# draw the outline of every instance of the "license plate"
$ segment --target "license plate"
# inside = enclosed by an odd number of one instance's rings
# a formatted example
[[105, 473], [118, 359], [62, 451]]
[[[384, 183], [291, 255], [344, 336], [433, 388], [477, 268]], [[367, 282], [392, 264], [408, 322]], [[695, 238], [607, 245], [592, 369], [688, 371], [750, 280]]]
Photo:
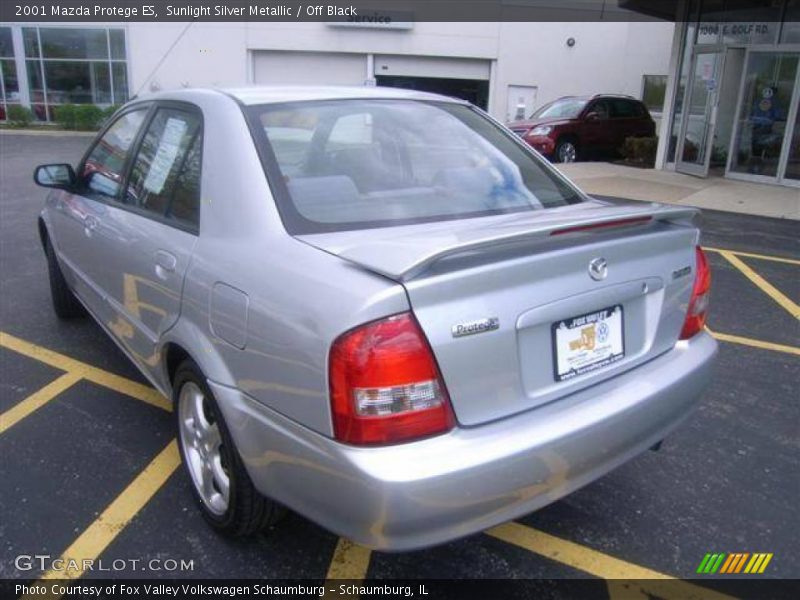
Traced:
[[575, 377], [601, 369], [618, 361], [624, 357], [624, 330], [623, 309], [622, 305], [615, 305], [601, 310], [555, 322], [551, 325], [554, 360], [554, 375], [557, 382], [566, 381]]

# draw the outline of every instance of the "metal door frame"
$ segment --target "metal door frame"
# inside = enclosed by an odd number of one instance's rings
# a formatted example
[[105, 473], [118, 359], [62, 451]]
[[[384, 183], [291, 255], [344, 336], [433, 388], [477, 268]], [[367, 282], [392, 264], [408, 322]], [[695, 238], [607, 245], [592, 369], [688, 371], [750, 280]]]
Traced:
[[[719, 100], [719, 87], [724, 76], [725, 62], [728, 46], [722, 45], [709, 45], [693, 47], [690, 68], [683, 100], [683, 112], [679, 138], [676, 146], [675, 163], [675, 171], [682, 173], [705, 178], [708, 174], [715, 130]], [[687, 130], [691, 115], [691, 93], [694, 87], [696, 67], [698, 58], [700, 54], [717, 54], [720, 58], [720, 63], [717, 72], [717, 83], [713, 92], [713, 97], [710, 120], [705, 145], [704, 164], [700, 165], [684, 162], [682, 158]]]

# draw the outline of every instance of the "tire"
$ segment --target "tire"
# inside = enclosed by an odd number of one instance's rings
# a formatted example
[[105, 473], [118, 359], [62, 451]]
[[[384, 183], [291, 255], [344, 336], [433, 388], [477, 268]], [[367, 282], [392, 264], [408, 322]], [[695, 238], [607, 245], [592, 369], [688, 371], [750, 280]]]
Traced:
[[567, 163], [576, 162], [578, 159], [578, 152], [577, 143], [571, 139], [563, 139], [558, 141], [554, 154], [555, 161], [561, 163]]
[[83, 306], [77, 299], [65, 280], [53, 248], [49, 238], [45, 240], [45, 251], [47, 262], [52, 303], [55, 314], [60, 319], [66, 320], [84, 316], [86, 312]]
[[185, 360], [177, 369], [173, 382], [173, 404], [176, 423], [178, 444], [185, 471], [188, 475], [192, 492], [205, 519], [214, 529], [223, 534], [235, 537], [249, 536], [278, 521], [285, 511], [280, 505], [260, 495], [255, 488], [236, 449], [217, 403], [202, 373], [193, 361]]

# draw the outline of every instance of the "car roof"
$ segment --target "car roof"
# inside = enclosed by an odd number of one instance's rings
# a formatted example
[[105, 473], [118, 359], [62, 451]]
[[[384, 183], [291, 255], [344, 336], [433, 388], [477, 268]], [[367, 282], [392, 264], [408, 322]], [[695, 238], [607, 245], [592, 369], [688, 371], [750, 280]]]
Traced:
[[[250, 86], [233, 88], [213, 88], [213, 91], [230, 96], [245, 105], [250, 105], [321, 100], [352, 99], [405, 99], [452, 102], [465, 104], [466, 101], [431, 93], [394, 88], [359, 86]], [[207, 88], [190, 88], [149, 94], [141, 99], [153, 99], [160, 98], [181, 99], [189, 101], [198, 94], [206, 94], [211, 90]]]
[[633, 96], [625, 94], [603, 93], [600, 93], [592, 95], [586, 95], [564, 96], [557, 99], [558, 100], [572, 99], [581, 100], [588, 100], [602, 98], [617, 98], [636, 101], [638, 102], [639, 100]]

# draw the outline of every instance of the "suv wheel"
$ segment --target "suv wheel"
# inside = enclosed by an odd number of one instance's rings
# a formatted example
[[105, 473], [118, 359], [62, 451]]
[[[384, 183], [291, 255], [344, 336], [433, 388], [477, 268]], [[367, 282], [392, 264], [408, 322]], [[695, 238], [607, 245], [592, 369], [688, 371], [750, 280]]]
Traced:
[[566, 139], [568, 140], [560, 140], [556, 146], [555, 155], [557, 162], [564, 163], [571, 163], [576, 161], [578, 157], [576, 144], [572, 140]]
[[192, 361], [186, 360], [177, 369], [173, 384], [173, 403], [177, 423], [179, 446], [183, 464], [190, 477], [193, 493], [203, 515], [212, 527], [223, 533], [235, 536], [243, 536], [253, 534], [274, 523], [282, 516], [283, 510], [278, 504], [260, 495], [253, 485], [235, 448], [221, 413], [203, 374]]

